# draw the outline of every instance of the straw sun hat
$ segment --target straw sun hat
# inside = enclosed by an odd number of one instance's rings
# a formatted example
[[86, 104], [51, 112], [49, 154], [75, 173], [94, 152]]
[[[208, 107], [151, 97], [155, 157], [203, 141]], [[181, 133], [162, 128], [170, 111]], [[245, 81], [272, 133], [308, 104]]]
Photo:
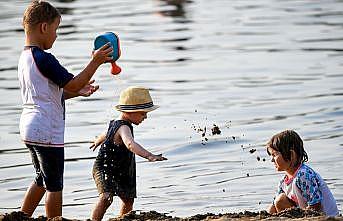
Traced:
[[135, 86], [131, 86], [121, 92], [119, 102], [119, 104], [115, 106], [115, 109], [122, 112], [136, 112], [140, 111], [147, 112], [153, 111], [159, 107], [158, 105], [154, 105], [151, 97], [147, 88]]

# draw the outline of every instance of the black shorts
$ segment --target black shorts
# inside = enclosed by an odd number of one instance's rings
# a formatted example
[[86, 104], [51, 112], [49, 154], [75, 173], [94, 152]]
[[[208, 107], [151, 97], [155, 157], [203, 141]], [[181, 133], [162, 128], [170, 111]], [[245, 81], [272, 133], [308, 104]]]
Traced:
[[55, 192], [62, 191], [63, 187], [64, 160], [64, 147], [49, 147], [37, 146], [26, 144], [26, 145], [30, 151], [32, 160], [36, 173], [35, 182], [38, 186], [43, 187], [50, 192]]

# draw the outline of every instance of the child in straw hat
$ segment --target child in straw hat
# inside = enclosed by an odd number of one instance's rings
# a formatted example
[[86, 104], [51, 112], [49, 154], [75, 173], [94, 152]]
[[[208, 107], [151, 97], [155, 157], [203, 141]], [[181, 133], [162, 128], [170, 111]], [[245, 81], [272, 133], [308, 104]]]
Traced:
[[90, 147], [94, 150], [101, 144], [101, 147], [93, 167], [93, 175], [99, 194], [99, 198], [92, 213], [92, 220], [101, 220], [107, 209], [111, 204], [114, 195], [118, 196], [122, 202], [120, 212], [120, 216], [124, 215], [132, 210], [134, 201], [136, 197], [136, 171], [135, 154], [152, 161], [159, 161], [168, 160], [161, 155], [155, 155], [143, 148], [141, 145], [134, 141], [132, 124], [139, 125], [143, 120], [147, 118], [147, 113], [158, 108], [160, 106], [154, 105], [150, 95], [148, 89], [141, 87], [130, 87], [121, 92], [120, 97], [119, 104], [115, 106], [115, 109], [121, 112], [119, 119], [110, 121], [107, 133], [99, 136]]

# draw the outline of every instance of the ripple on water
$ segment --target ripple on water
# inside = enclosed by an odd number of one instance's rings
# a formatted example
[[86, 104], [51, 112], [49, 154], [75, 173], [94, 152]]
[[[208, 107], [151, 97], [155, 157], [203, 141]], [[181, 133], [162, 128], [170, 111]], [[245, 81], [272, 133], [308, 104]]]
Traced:
[[[95, 1], [79, 0], [75, 1], [54, 1], [63, 17], [54, 47], [50, 50], [69, 71], [75, 74], [79, 73], [89, 61], [94, 37], [106, 31], [114, 31], [120, 35], [122, 53], [118, 63], [123, 69], [121, 75], [114, 78], [109, 72], [109, 65], [100, 66], [94, 78], [101, 88], [91, 98], [80, 98], [66, 101], [66, 127], [64, 213], [67, 217], [87, 218], [98, 195], [91, 174], [91, 168], [97, 153], [90, 151], [88, 147], [93, 138], [107, 128], [108, 120], [119, 115], [113, 109], [119, 98], [120, 91], [130, 85], [140, 85], [150, 88], [154, 102], [162, 107], [152, 113], [135, 131], [137, 141], [153, 152], [162, 153], [170, 160], [162, 162], [150, 163], [137, 156], [137, 181], [138, 197], [134, 209], [145, 211], [155, 210], [176, 215], [188, 216], [197, 213], [265, 209], [272, 199], [278, 180], [282, 175], [275, 172], [265, 153], [264, 145], [273, 134], [287, 128], [296, 129], [304, 139], [311, 163], [328, 182], [341, 208], [343, 198], [341, 173], [342, 121], [342, 47], [343, 34], [341, 30], [342, 22], [342, 1], [311, 2], [301, 1], [227, 1], [136, 1]], [[0, 206], [1, 211], [10, 211], [18, 208], [26, 188], [32, 180], [34, 174], [27, 149], [21, 142], [18, 128], [21, 106], [20, 94], [16, 71], [18, 58], [23, 46], [24, 35], [20, 20], [26, 4], [13, 5], [7, 2], [1, 2], [0, 29], [0, 39], [7, 44], [0, 45], [0, 103], [0, 186], [3, 197]], [[192, 128], [192, 124], [208, 130], [214, 122], [223, 132], [215, 136], [203, 136]], [[104, 219], [115, 216], [119, 203]], [[44, 205], [39, 205], [37, 214], [44, 214]], [[253, 154], [249, 149], [257, 149]]]

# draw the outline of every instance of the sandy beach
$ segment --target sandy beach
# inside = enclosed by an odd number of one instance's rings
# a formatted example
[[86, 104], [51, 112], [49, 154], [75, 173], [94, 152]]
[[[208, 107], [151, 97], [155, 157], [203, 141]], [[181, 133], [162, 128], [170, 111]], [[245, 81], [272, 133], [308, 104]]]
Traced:
[[[336, 217], [327, 217], [322, 214], [315, 211], [303, 210], [297, 208], [295, 209], [290, 209], [273, 215], [269, 214], [265, 211], [255, 212], [246, 211], [238, 213], [212, 214], [213, 213], [202, 214], [198, 214], [193, 216], [187, 217], [177, 217], [169, 216], [165, 214], [154, 211], [137, 213], [134, 211], [128, 214], [121, 218], [111, 218], [107, 220], [110, 221], [149, 220], [179, 221], [188, 221], [215, 220], [219, 221], [232, 220], [293, 220], [299, 220], [303, 221], [308, 220], [314, 220], [318, 221], [323, 220], [343, 220], [343, 217], [340, 215]], [[14, 212], [0, 215], [0, 221], [66, 221], [82, 221], [78, 219], [70, 219], [62, 217], [57, 217], [52, 219], [48, 219], [44, 216], [40, 216], [37, 218], [30, 218], [26, 216], [21, 212]]]

